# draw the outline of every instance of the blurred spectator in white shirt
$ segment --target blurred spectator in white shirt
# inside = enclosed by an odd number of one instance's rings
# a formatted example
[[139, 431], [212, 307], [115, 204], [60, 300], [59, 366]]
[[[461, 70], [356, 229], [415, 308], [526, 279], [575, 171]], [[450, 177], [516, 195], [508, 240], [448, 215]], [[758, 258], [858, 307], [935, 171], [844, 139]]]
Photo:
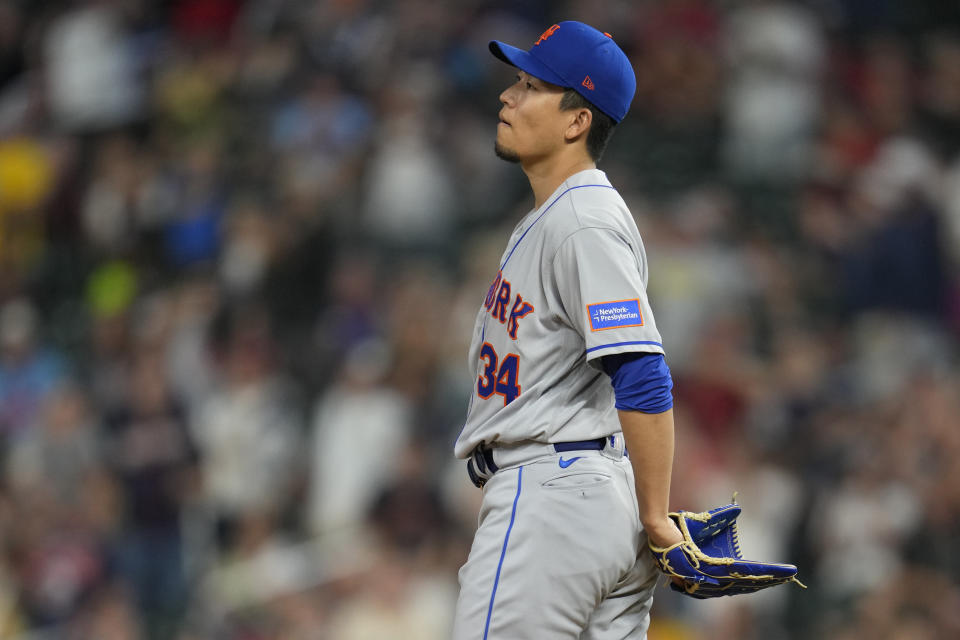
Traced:
[[273, 359], [275, 348], [267, 321], [262, 311], [247, 308], [237, 311], [225, 311], [214, 328], [220, 359], [220, 385], [199, 408], [192, 420], [192, 430], [201, 454], [201, 471], [205, 498], [215, 517], [229, 530], [243, 515], [251, 513], [276, 513], [287, 505], [299, 473], [300, 416], [293, 388]]
[[749, 180], [791, 180], [803, 176], [810, 159], [812, 136], [819, 117], [820, 75], [826, 56], [824, 36], [813, 15], [800, 4], [773, 0], [763, 0], [758, 2], [744, 3], [730, 14], [725, 35], [729, 72], [727, 83], [725, 156], [727, 167], [734, 176]]
[[95, 131], [129, 122], [139, 115], [143, 103], [144, 89], [138, 76], [132, 47], [117, 8], [105, 3], [89, 3], [73, 11], [60, 15], [46, 34], [44, 47], [47, 58], [47, 92], [54, 119], [68, 131]]
[[383, 385], [390, 363], [391, 352], [384, 343], [374, 340], [358, 343], [348, 354], [337, 381], [318, 401], [312, 419], [311, 475], [307, 513], [310, 528], [317, 533], [360, 527], [381, 488], [390, 484], [390, 479], [399, 469], [399, 456], [410, 438], [412, 411], [410, 403], [397, 392]]

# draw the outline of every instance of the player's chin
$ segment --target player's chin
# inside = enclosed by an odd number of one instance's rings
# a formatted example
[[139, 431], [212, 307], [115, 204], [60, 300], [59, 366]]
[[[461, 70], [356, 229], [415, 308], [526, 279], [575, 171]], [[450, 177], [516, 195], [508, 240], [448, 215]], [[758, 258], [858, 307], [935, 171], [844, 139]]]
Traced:
[[499, 158], [512, 163], [520, 163], [520, 158], [516, 151], [505, 146], [498, 141], [496, 141], [494, 149], [495, 153]]

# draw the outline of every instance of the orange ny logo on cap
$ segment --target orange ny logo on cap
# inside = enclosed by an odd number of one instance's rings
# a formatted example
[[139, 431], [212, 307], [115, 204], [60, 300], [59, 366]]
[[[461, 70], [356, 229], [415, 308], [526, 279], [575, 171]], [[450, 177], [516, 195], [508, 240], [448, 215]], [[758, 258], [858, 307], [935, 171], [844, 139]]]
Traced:
[[582, 82], [582, 86], [586, 87], [588, 90], [592, 91], [596, 88], [595, 87], [593, 82], [589, 76], [586, 76]]
[[560, 28], [559, 24], [554, 24], [541, 34], [534, 46], [538, 45], [542, 42], [549, 38], [556, 30]]

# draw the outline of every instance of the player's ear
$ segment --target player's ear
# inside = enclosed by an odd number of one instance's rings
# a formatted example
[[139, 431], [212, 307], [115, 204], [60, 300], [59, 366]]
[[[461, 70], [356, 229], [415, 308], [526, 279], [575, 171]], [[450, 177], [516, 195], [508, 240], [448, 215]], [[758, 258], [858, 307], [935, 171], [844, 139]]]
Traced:
[[570, 116], [565, 134], [566, 141], [572, 141], [587, 133], [592, 123], [592, 113], [588, 108], [573, 109], [569, 112]]

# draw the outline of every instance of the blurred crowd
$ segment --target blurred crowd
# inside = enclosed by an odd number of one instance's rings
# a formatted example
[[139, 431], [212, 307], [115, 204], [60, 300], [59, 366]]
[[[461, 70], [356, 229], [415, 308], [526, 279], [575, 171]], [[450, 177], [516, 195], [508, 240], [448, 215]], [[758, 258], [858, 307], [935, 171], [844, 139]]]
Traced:
[[738, 496], [746, 555], [795, 563], [808, 590], [789, 585], [749, 598], [699, 602], [659, 590], [650, 640], [856, 639], [919, 640], [960, 636], [960, 380], [960, 7], [949, 0], [670, 0], [575, 2], [476, 0], [0, 0], [0, 636], [4, 638], [430, 640], [446, 638], [480, 497], [451, 453], [473, 381], [465, 355], [475, 312], [513, 224], [533, 205], [524, 175], [492, 154], [499, 93], [513, 76], [486, 51], [489, 38], [528, 44], [553, 21], [579, 19], [611, 32], [637, 66], [638, 94], [601, 163], [636, 215], [651, 264], [649, 292], [675, 381], [678, 443], [672, 506], [702, 511]]

